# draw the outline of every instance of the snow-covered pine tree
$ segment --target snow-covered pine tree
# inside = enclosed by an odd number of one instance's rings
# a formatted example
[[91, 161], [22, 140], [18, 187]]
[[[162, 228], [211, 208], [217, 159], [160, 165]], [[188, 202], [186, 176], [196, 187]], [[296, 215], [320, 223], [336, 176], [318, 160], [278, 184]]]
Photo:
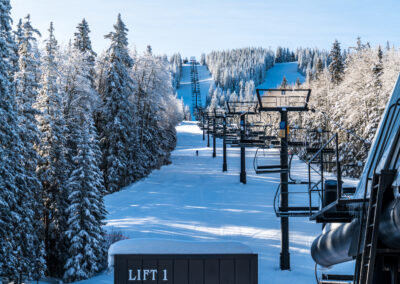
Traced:
[[[63, 97], [63, 110], [66, 123], [68, 129], [67, 142], [67, 155], [68, 163], [72, 164], [72, 159], [76, 154], [76, 140], [80, 134], [79, 127], [80, 122], [76, 113], [79, 107], [85, 107], [86, 111], [94, 116], [94, 111], [99, 104], [99, 96], [94, 88], [95, 77], [94, 64], [96, 54], [92, 49], [89, 34], [90, 30], [85, 18], [77, 27], [78, 31], [75, 33], [74, 44], [69, 46], [65, 53], [62, 67], [64, 96]], [[97, 158], [101, 160], [101, 155]]]
[[164, 61], [148, 52], [145, 52], [145, 54], [137, 59], [132, 73], [136, 86], [135, 96], [132, 98], [137, 108], [139, 144], [139, 153], [136, 157], [137, 169], [135, 174], [141, 177], [147, 174], [153, 169], [169, 163], [169, 153], [175, 147], [176, 139], [175, 126], [182, 117], [181, 107], [179, 109], [179, 102], [176, 98], [171, 83], [171, 76], [168, 71], [168, 67]]
[[15, 43], [11, 34], [11, 19], [10, 15], [11, 7], [9, 0], [0, 0], [0, 146], [0, 183], [0, 275], [11, 281], [18, 283], [22, 280], [19, 274], [18, 276], [19, 258], [13, 253], [19, 244], [15, 239], [15, 231], [14, 224], [25, 217], [15, 210], [19, 206], [18, 201], [18, 192], [25, 189], [26, 184], [25, 182], [24, 171], [20, 162], [20, 153], [23, 146], [20, 139], [20, 130], [18, 124], [18, 115], [16, 105], [13, 82], [13, 75], [14, 68], [13, 64], [17, 61], [14, 51], [16, 50]]
[[66, 130], [65, 122], [62, 110], [62, 97], [61, 90], [58, 80], [58, 56], [59, 50], [57, 42], [54, 35], [54, 28], [51, 22], [49, 30], [49, 36], [46, 42], [44, 54], [42, 61], [42, 68], [41, 87], [36, 104], [36, 106], [42, 113], [37, 116], [38, 126], [39, 130], [43, 133], [39, 153], [42, 159], [37, 171], [43, 187], [44, 195], [44, 216], [45, 232], [44, 237], [45, 241], [46, 257], [49, 275], [58, 277], [62, 277], [64, 263], [68, 245], [65, 241], [64, 233], [66, 229], [66, 218], [65, 211], [67, 203], [67, 193], [65, 189], [66, 179], [67, 181], [68, 166], [65, 158], [66, 142], [65, 136]]
[[199, 63], [202, 65], [206, 65], [206, 57], [205, 53], [202, 53], [200, 57], [200, 59]]
[[19, 268], [19, 274], [25, 276], [25, 279], [40, 279], [43, 275], [45, 269], [42, 216], [43, 218], [42, 187], [36, 173], [36, 169], [40, 158], [37, 152], [34, 148], [40, 147], [40, 133], [37, 127], [37, 122], [35, 115], [41, 114], [33, 106], [37, 98], [39, 87], [39, 83], [37, 79], [37, 75], [40, 71], [40, 60], [37, 55], [34, 48], [36, 41], [35, 35], [40, 36], [40, 33], [32, 27], [29, 14], [24, 20], [19, 22], [18, 29], [16, 35], [18, 50], [18, 70], [15, 74], [16, 94], [21, 132], [21, 140], [23, 144], [23, 151], [21, 154], [21, 161], [25, 170], [26, 181], [28, 185], [24, 190], [19, 192], [20, 206], [16, 209], [21, 211], [21, 215], [26, 216], [16, 223], [15, 231], [19, 241], [18, 252], [21, 265]]
[[67, 217], [67, 229], [65, 233], [65, 238], [69, 244], [68, 255], [65, 266], [64, 281], [69, 282], [78, 281], [92, 277], [103, 268], [106, 251], [104, 240], [104, 232], [102, 228], [103, 222], [106, 214], [102, 194], [104, 190], [103, 177], [96, 158], [97, 139], [91, 113], [86, 112], [86, 107], [80, 107], [80, 124], [79, 129], [80, 133], [77, 143], [77, 154], [73, 159], [73, 170], [67, 182], [66, 187], [68, 191], [68, 207], [66, 211]]
[[114, 31], [105, 36], [112, 41], [109, 49], [107, 58], [108, 62], [104, 77], [104, 81], [105, 87], [100, 94], [102, 101], [101, 113], [98, 119], [98, 128], [101, 148], [103, 155], [102, 168], [105, 178], [105, 185], [108, 192], [115, 192], [127, 184], [131, 177], [128, 176], [128, 167], [131, 147], [135, 144], [135, 111], [134, 106], [129, 102], [129, 97], [133, 92], [133, 82], [130, 76], [129, 71], [133, 64], [133, 60], [129, 55], [127, 33], [128, 30], [122, 20], [120, 15], [118, 15], [117, 22], [114, 26]]
[[337, 85], [343, 80], [344, 66], [343, 60], [341, 52], [340, 43], [336, 39], [334, 43], [331, 50], [330, 55], [332, 61], [329, 65], [329, 70], [331, 74], [331, 79], [333, 83]]
[[78, 24], [77, 28], [77, 32], [74, 33], [74, 41], [73, 45], [75, 49], [79, 50], [81, 53], [86, 54], [85, 59], [85, 60], [90, 67], [90, 73], [88, 74], [90, 79], [91, 86], [94, 87], [95, 71], [94, 72], [95, 59], [97, 55], [93, 50], [92, 47], [91, 40], [89, 34], [91, 32], [88, 23], [84, 18], [81, 23]]
[[[63, 68], [64, 72], [64, 113], [68, 130], [67, 145], [70, 170], [69, 177], [65, 187], [68, 193], [67, 228], [65, 235], [66, 242], [70, 244], [66, 258], [65, 271], [63, 277], [64, 281], [68, 282], [82, 280], [90, 277], [103, 268], [106, 253], [105, 248], [102, 228], [102, 224], [105, 217], [105, 211], [103, 202], [104, 186], [104, 179], [99, 167], [101, 159], [101, 153], [99, 149], [96, 131], [94, 126], [93, 111], [96, 106], [97, 94], [92, 86], [92, 78], [91, 73], [93, 69], [91, 48], [83, 48], [83, 46], [90, 47], [90, 39], [87, 34], [82, 37], [82, 33], [76, 33], [75, 44], [68, 49]], [[85, 38], [86, 44], [78, 44], [81, 38]]]
[[[244, 97], [244, 101], [254, 101], [255, 99], [255, 92], [256, 88], [253, 80], [250, 80], [245, 83]], [[223, 104], [219, 104], [222, 105], [223, 107]], [[221, 96], [220, 97], [221, 99]]]
[[284, 75], [281, 83], [280, 86], [280, 88], [285, 89], [288, 87], [288, 82], [285, 76]]
[[296, 88], [300, 88], [301, 84], [300, 79], [298, 76], [296, 79], [295, 86]]
[[275, 54], [275, 63], [279, 63], [283, 62], [283, 51], [282, 47], [278, 46]]
[[316, 65], [316, 72], [315, 76], [317, 80], [318, 78], [323, 71], [324, 68], [322, 60], [320, 57], [318, 57]]
[[182, 68], [182, 62], [181, 55], [178, 53], [176, 53], [171, 56], [170, 60], [172, 77], [172, 84], [175, 89], [178, 89], [180, 85], [181, 74]]

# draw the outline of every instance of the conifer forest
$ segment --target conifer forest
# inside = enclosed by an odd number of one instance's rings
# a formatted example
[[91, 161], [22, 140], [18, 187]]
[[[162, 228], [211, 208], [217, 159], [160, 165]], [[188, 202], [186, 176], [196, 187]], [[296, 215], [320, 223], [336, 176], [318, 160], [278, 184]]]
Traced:
[[[259, 255], [260, 283], [287, 283], [297, 278], [279, 274], [268, 253], [279, 247], [279, 236], [267, 226], [276, 225], [272, 219], [257, 217], [276, 199], [275, 190], [264, 198], [264, 184], [274, 182], [267, 179], [257, 179], [251, 165], [257, 158], [248, 161], [249, 188], [246, 192], [235, 176], [239, 169], [239, 151], [228, 149], [228, 171], [235, 174], [221, 176], [219, 162], [220, 148], [225, 147], [224, 166], [226, 171], [226, 136], [214, 138], [213, 161], [211, 157], [210, 135], [217, 135], [215, 123], [218, 110], [226, 114], [230, 103], [258, 102], [257, 91], [263, 85], [271, 89], [312, 90], [306, 113], [288, 113], [290, 130], [336, 133], [338, 142], [336, 164], [326, 169], [326, 176], [334, 176], [339, 172], [346, 182], [358, 181], [361, 177], [383, 115], [400, 71], [400, 49], [390, 42], [371, 44], [368, 39], [355, 36], [351, 47], [342, 45], [339, 37], [330, 39], [329, 48], [285, 46], [279, 42], [267, 42], [262, 46], [233, 46], [229, 48], [213, 48], [194, 57], [179, 51], [157, 54], [151, 45], [138, 52], [123, 11], [107, 16], [116, 19], [102, 38], [106, 44], [104, 50], [94, 50], [91, 22], [84, 18], [75, 23], [74, 32], [66, 43], [57, 38], [57, 30], [62, 24], [54, 20], [42, 31], [36, 27], [34, 14], [12, 19], [12, 5], [18, 1], [0, 0], [0, 283], [70, 283], [89, 279], [87, 283], [112, 283], [110, 256], [112, 243], [126, 239], [157, 238], [203, 241], [238, 240], [247, 244]], [[294, 241], [299, 247], [294, 252], [294, 266], [312, 262], [309, 253], [311, 243], [321, 226], [308, 227], [308, 220], [295, 225]], [[264, 137], [275, 137], [280, 118], [279, 114], [262, 112], [247, 121], [252, 126], [263, 123]], [[304, 178], [308, 156], [303, 150], [292, 150], [299, 158], [292, 161]], [[299, 284], [314, 279], [314, 262], [310, 271], [291, 270], [292, 275], [300, 273]], [[277, 157], [272, 146], [262, 148], [269, 162]], [[238, 118], [228, 129], [239, 133], [241, 125]], [[258, 154], [251, 149], [247, 152], [250, 157]], [[203, 120], [214, 115], [213, 122]], [[306, 224], [302, 233], [300, 224]]]

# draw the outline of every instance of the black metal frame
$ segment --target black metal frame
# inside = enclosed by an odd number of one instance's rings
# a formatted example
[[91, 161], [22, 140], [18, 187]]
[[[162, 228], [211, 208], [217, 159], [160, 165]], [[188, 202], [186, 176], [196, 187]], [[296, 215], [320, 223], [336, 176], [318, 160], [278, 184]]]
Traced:
[[[245, 113], [246, 114], [258, 114], [258, 102], [256, 101], [239, 101], [237, 102], [227, 102], [227, 106], [228, 114], [233, 115], [241, 115]], [[242, 105], [242, 106], [246, 105], [246, 104], [250, 106], [246, 109], [248, 110], [237, 111], [235, 107], [235, 105]]]
[[[303, 112], [304, 111], [308, 111], [308, 102], [310, 97], [311, 91], [310, 89], [256, 89], [258, 101], [258, 112], [279, 112], [283, 126], [284, 135], [281, 139], [280, 160], [280, 183], [277, 192], [280, 191], [280, 201], [279, 212], [283, 213], [280, 217], [281, 219], [281, 242], [280, 265], [280, 270], [286, 270], [290, 269], [289, 237], [289, 221], [288, 217], [290, 216], [288, 195], [289, 177], [288, 168], [288, 112], [297, 111]], [[283, 107], [267, 107], [262, 105], [262, 94], [260, 93], [265, 91], [277, 91], [284, 92], [307, 91], [305, 105], [301, 107], [294, 106], [294, 107], [287, 106]], [[275, 205], [276, 196], [273, 204]]]
[[[309, 111], [308, 104], [311, 93], [311, 89], [256, 89], [259, 107], [259, 111]], [[301, 92], [307, 91], [306, 99], [305, 104], [303, 107], [293, 107], [289, 106], [285, 107], [269, 107], [263, 106], [262, 101], [262, 99], [263, 95], [259, 92], [263, 91], [261, 92], [269, 91], [292, 92], [303, 91]]]

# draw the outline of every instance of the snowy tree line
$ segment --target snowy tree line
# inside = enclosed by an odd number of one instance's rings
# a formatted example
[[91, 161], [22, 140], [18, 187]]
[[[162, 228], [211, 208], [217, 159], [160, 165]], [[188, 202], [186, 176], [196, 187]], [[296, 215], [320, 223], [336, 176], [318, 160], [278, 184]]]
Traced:
[[296, 57], [298, 64], [299, 71], [305, 76], [309, 76], [314, 74], [320, 71], [326, 67], [329, 66], [330, 62], [329, 52], [315, 48], [298, 48], [296, 51]]
[[37, 39], [42, 35], [33, 27], [29, 16], [18, 22], [15, 32], [11, 29], [10, 5], [9, 0], [0, 0], [0, 145], [0, 250], [0, 277], [16, 283], [39, 279], [47, 275], [69, 282], [90, 278], [105, 267], [106, 251], [103, 225], [106, 213], [103, 197], [147, 175], [152, 170], [168, 163], [171, 150], [175, 147], [176, 139], [175, 127], [182, 118], [184, 106], [174, 95], [169, 61], [153, 55], [150, 46], [142, 56], [128, 50], [127, 28], [119, 15], [113, 31], [105, 36], [111, 43], [107, 51], [98, 56], [91, 47], [89, 24], [84, 20], [79, 23], [73, 39], [67, 47], [61, 49], [54, 35], [54, 27], [51, 23], [42, 49], [38, 47]]
[[382, 114], [400, 70], [400, 53], [399, 49], [388, 47], [383, 50], [380, 46], [372, 47], [368, 44], [363, 44], [359, 38], [356, 45], [344, 54], [341, 50], [339, 41], [335, 41], [329, 56], [330, 65], [317, 69], [315, 74], [309, 76], [308, 81], [301, 87], [312, 88], [310, 106], [316, 109], [316, 113], [310, 112], [305, 114], [303, 124], [310, 129], [322, 128], [339, 133], [341, 159], [343, 166], [343, 173], [348, 176], [357, 177], [360, 173], [376, 131]]
[[206, 104], [207, 108], [212, 109], [222, 107], [222, 108], [226, 107], [226, 102], [236, 102], [238, 101], [247, 102], [256, 100], [256, 87], [254, 81], [250, 80], [245, 82], [241, 81], [239, 85], [239, 91], [237, 94], [236, 91], [231, 92], [230, 89], [226, 90], [220, 87], [217, 87], [213, 85], [210, 85], [209, 93], [207, 95], [206, 100]]
[[245, 84], [245, 82], [252, 80], [256, 86], [257, 85], [261, 84], [264, 80], [267, 70], [273, 66], [275, 58], [273, 52], [269, 49], [249, 47], [245, 48], [220, 51], [213, 51], [206, 56], [206, 63], [210, 71], [217, 86], [226, 91], [235, 92], [238, 94]]
[[275, 59], [274, 54], [270, 49], [256, 48], [247, 48], [219, 51], [213, 51], [206, 56], [206, 64], [212, 75], [217, 86], [211, 85], [206, 98], [206, 104], [207, 108], [224, 107], [227, 101], [251, 101], [255, 99], [255, 86], [261, 84], [264, 80], [266, 75], [266, 71], [272, 67]]
[[275, 55], [275, 63], [282, 63], [289, 62], [293, 62], [297, 61], [297, 58], [294, 52], [289, 50], [289, 48], [283, 48], [280, 46], [278, 46]]

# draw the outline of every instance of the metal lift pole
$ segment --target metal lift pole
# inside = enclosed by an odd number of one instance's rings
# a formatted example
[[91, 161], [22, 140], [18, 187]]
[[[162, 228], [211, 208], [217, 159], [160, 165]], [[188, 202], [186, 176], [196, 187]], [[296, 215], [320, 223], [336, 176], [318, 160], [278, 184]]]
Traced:
[[213, 150], [212, 157], [215, 158], [216, 156], [216, 130], [215, 132], [216, 126], [216, 120], [217, 119], [213, 118]]
[[[246, 184], [246, 179], [245, 160], [245, 147], [243, 146], [241, 146], [241, 164], [240, 181], [241, 183]], [[242, 142], [245, 138], [245, 116], [243, 113], [240, 117], [240, 139]]]
[[[282, 170], [280, 174], [281, 182], [281, 193], [280, 200], [281, 212], [287, 211], [288, 203], [288, 146], [287, 120], [287, 111], [285, 110], [280, 111], [281, 115], [281, 125], [284, 126], [284, 135], [281, 139], [281, 145], [280, 158]], [[280, 270], [289, 270], [290, 268], [289, 238], [289, 221], [288, 217], [281, 217], [281, 242], [280, 265]]]
[[202, 138], [204, 142], [205, 139], [205, 120], [204, 116], [205, 116], [203, 112], [202, 117], [203, 131], [203, 135]]
[[207, 119], [207, 147], [210, 147], [210, 143], [209, 132], [209, 125], [210, 121], [208, 117]]
[[223, 120], [223, 172], [226, 172], [227, 170], [227, 163], [226, 142], [226, 118], [224, 115]]

